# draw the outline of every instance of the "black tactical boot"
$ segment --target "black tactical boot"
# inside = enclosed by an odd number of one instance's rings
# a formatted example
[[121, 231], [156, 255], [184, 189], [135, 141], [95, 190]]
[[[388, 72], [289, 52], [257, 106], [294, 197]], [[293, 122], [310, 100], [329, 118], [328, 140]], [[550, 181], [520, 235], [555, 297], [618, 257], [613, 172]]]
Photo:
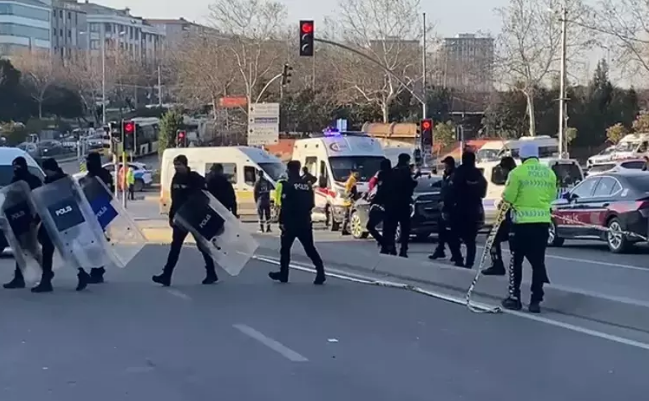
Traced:
[[25, 288], [26, 285], [23, 277], [21, 276], [14, 276], [14, 278], [9, 282], [3, 285], [3, 288], [8, 289], [20, 289]]
[[278, 281], [282, 283], [287, 283], [288, 281], [288, 276], [286, 275], [284, 275], [280, 272], [269, 272], [268, 274], [269, 278], [275, 281]]
[[522, 304], [520, 300], [520, 299], [512, 297], [508, 297], [501, 302], [501, 305], [506, 309], [511, 310], [518, 311], [522, 309]]
[[104, 282], [104, 276], [105, 270], [102, 266], [102, 268], [92, 268], [90, 273], [89, 280], [89, 284], [99, 284]]
[[203, 285], [210, 285], [215, 283], [218, 282], [218, 277], [215, 271], [213, 269], [212, 271], [208, 271], [205, 278], [202, 282]]
[[76, 289], [76, 291], [81, 291], [85, 289], [88, 285], [90, 281], [90, 276], [85, 270], [81, 269], [80, 268], [77, 275], [78, 279], [78, 283]]
[[152, 281], [158, 284], [160, 284], [166, 287], [169, 287], [171, 283], [171, 274], [167, 273], [163, 271], [164, 272], [158, 275], [152, 276]]

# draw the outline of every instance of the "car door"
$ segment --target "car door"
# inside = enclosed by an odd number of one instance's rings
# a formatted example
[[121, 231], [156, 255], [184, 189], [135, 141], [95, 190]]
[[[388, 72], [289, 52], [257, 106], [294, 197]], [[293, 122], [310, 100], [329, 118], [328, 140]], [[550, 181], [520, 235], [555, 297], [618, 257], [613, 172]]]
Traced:
[[579, 184], [567, 195], [568, 200], [564, 202], [560, 201], [556, 202], [554, 208], [554, 219], [558, 235], [563, 238], [570, 238], [583, 235], [583, 224], [581, 224], [583, 216], [580, 215], [584, 210], [580, 210], [591, 197], [601, 177], [597, 176], [585, 180]]
[[599, 227], [604, 227], [609, 205], [611, 202], [611, 197], [621, 190], [621, 186], [616, 179], [610, 176], [601, 175], [592, 193], [589, 197], [584, 197], [576, 199], [574, 210], [577, 212], [577, 219], [581, 224], [574, 223], [580, 236], [589, 237], [597, 237], [601, 236], [601, 231]]

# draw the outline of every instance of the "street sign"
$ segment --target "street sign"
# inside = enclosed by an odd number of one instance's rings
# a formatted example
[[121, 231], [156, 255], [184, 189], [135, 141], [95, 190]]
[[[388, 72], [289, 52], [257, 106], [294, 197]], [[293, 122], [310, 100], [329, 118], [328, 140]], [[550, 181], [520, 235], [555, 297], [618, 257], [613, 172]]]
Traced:
[[279, 103], [258, 103], [249, 105], [248, 146], [260, 146], [273, 144], [277, 144], [279, 140], [279, 125], [280, 107]]

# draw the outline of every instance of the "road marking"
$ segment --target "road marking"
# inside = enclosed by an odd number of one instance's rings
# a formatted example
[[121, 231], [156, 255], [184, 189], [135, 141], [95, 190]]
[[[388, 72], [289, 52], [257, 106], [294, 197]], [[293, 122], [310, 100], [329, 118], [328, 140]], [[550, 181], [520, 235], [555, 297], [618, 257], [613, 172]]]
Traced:
[[190, 296], [178, 290], [174, 289], [167, 289], [166, 291], [170, 294], [185, 301], [191, 301], [192, 299]]
[[[649, 351], [649, 344], [606, 333], [536, 315], [503, 309], [503, 312], [511, 315], [546, 324], [617, 343], [642, 349]], [[402, 283], [386, 281], [356, 274], [349, 275], [345, 272], [338, 270], [333, 270], [337, 273], [329, 273], [333, 269], [328, 269], [326, 275], [348, 281], [367, 284], [382, 285], [407, 289], [435, 298], [463, 306], [466, 306], [466, 301], [463, 297], [459, 297], [421, 289], [417, 289]], [[289, 266], [294, 269], [304, 272], [315, 273], [314, 269], [298, 265], [291, 263]], [[491, 310], [495, 306], [483, 303], [473, 303], [474, 306], [482, 310]], [[256, 259], [272, 264], [279, 265], [279, 261], [266, 257], [256, 257]]]
[[285, 346], [279, 342], [248, 326], [243, 324], [234, 324], [233, 327], [253, 339], [259, 342], [274, 351], [278, 353], [287, 359], [293, 362], [308, 362], [308, 359], [295, 351]]

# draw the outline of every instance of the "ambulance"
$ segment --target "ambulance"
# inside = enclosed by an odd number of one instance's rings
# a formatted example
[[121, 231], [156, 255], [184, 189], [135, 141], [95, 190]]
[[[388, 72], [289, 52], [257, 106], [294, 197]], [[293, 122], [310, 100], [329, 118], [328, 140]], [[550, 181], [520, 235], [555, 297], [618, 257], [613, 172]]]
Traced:
[[623, 137], [616, 146], [614, 152], [613, 160], [634, 159], [639, 159], [645, 157], [649, 152], [649, 134], [640, 133], [642, 134], [630, 134]]
[[233, 185], [237, 197], [238, 211], [239, 215], [256, 215], [256, 206], [254, 200], [254, 185], [257, 179], [259, 170], [263, 170], [267, 179], [275, 186], [280, 177], [285, 174], [286, 168], [280, 159], [259, 148], [243, 146], [234, 147], [204, 147], [182, 148], [170, 148], [165, 150], [162, 157], [160, 169], [161, 175], [160, 210], [161, 214], [168, 214], [171, 203], [170, 194], [171, 181], [175, 172], [173, 165], [173, 159], [178, 155], [185, 155], [192, 170], [204, 176], [209, 172], [212, 165], [219, 162], [224, 167], [224, 173]]
[[326, 221], [330, 229], [335, 232], [339, 229], [344, 217], [344, 186], [351, 173], [352, 169], [358, 171], [360, 175], [357, 186], [359, 193], [367, 192], [368, 188], [368, 182], [379, 169], [381, 161], [386, 157], [379, 142], [365, 133], [349, 132], [342, 132], [335, 130], [328, 130], [322, 133], [312, 134], [310, 138], [295, 140], [292, 156], [292, 160], [300, 161], [317, 180], [315, 190], [315, 207], [313, 211], [313, 221]]

